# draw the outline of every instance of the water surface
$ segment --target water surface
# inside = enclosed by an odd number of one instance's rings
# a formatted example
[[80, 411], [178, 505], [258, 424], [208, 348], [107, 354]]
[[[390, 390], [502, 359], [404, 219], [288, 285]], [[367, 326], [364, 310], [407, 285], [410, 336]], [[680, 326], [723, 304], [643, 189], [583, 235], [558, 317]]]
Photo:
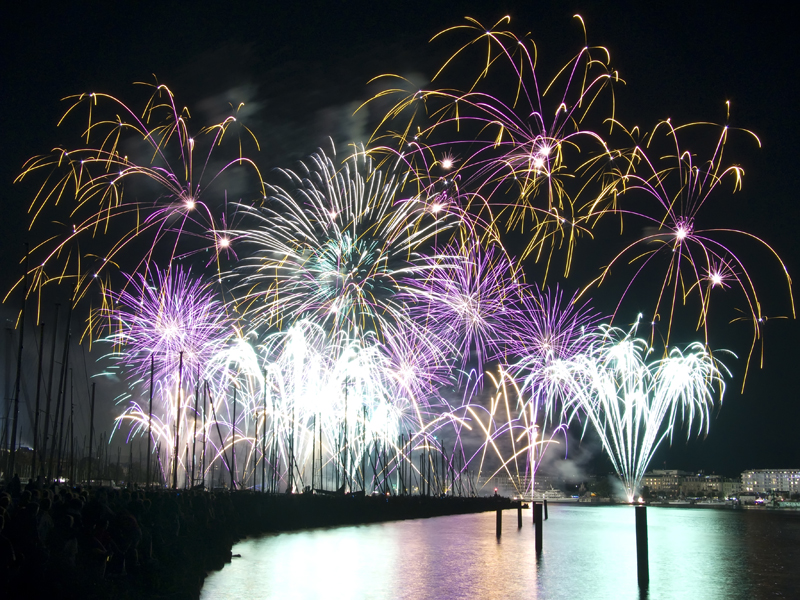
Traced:
[[627, 506], [551, 505], [543, 531], [543, 553], [536, 558], [531, 510], [523, 511], [523, 529], [517, 530], [516, 511], [505, 511], [501, 538], [495, 536], [495, 513], [487, 513], [293, 532], [248, 539], [234, 545], [233, 553], [242, 555], [207, 578], [200, 598], [240, 600], [266, 598], [306, 599], [327, 598], [422, 599], [617, 598], [794, 598], [800, 586], [800, 512], [714, 510], [648, 507], [651, 588], [643, 597], [636, 582], [634, 510]]

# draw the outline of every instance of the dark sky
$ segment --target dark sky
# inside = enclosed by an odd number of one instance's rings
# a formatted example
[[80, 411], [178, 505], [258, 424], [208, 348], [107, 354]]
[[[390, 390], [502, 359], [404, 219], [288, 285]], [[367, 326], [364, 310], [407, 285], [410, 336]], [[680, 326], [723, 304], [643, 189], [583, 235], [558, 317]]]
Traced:
[[[258, 133], [264, 149], [258, 159], [263, 169], [290, 164], [323, 143], [326, 135], [343, 135], [340, 118], [353, 104], [372, 95], [365, 83], [374, 76], [389, 71], [431, 77], [450, 45], [427, 43], [434, 34], [470, 15], [488, 24], [509, 13], [516, 33], [531, 32], [540, 50], [540, 65], [561, 64], [582, 45], [582, 33], [571, 17], [579, 12], [586, 22], [590, 45], [605, 45], [627, 85], [617, 89], [618, 115], [628, 123], [651, 127], [657, 120], [725, 122], [725, 100], [732, 102], [731, 124], [757, 132], [764, 148], [740, 144], [731, 160], [745, 167], [744, 190], [723, 202], [711, 214], [768, 240], [784, 259], [791, 275], [800, 270], [800, 244], [796, 243], [798, 138], [796, 14], [781, 12], [767, 3], [501, 2], [292, 3], [79, 3], [5, 3], [2, 9], [2, 89], [0, 177], [4, 219], [2, 250], [5, 261], [3, 291], [23, 251], [27, 206], [33, 186], [11, 184], [25, 160], [60, 144], [75, 144], [76, 128], [56, 128], [64, 96], [85, 91], [103, 91], [122, 98], [135, 97], [133, 82], [158, 80], [169, 85], [194, 114], [214, 113], [213, 103], [243, 99], [257, 107]], [[730, 365], [736, 376], [730, 384], [722, 410], [715, 414], [708, 437], [686, 443], [682, 437], [658, 454], [655, 465], [735, 474], [744, 468], [800, 467], [800, 445], [797, 434], [800, 404], [794, 383], [800, 357], [797, 323], [788, 319], [768, 322], [763, 370], [752, 369], [744, 394], [740, 394], [742, 360]], [[790, 314], [779, 279], [764, 276], [760, 286], [766, 315]], [[745, 329], [723, 325], [712, 333], [712, 345], [746, 354], [749, 338]]]

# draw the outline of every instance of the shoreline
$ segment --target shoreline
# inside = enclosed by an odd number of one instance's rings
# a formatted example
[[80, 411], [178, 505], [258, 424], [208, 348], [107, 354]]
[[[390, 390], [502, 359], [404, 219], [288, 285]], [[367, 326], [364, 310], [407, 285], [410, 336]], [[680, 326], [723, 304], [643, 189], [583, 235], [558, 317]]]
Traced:
[[[220, 570], [233, 559], [232, 548], [239, 541], [261, 535], [320, 528], [367, 524], [454, 515], [514, 509], [519, 503], [503, 497], [443, 498], [419, 496], [340, 496], [301, 494], [289, 495], [272, 495], [242, 491], [217, 493], [212, 518], [207, 520], [199, 509], [186, 518], [178, 534], [171, 539], [153, 545], [151, 559], [129, 567], [126, 574], [106, 577], [95, 581], [77, 579], [67, 584], [69, 592], [60, 586], [59, 598], [95, 598], [125, 600], [151, 598], [167, 600], [198, 600], [207, 574]], [[185, 499], [192, 504], [204, 496], [191, 492], [178, 494], [165, 493], [169, 496]]]

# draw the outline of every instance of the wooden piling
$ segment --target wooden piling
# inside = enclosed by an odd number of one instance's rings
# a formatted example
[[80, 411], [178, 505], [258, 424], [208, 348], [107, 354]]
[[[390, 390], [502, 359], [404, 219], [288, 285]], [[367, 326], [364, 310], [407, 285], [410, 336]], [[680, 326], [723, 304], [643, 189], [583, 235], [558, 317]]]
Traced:
[[502, 511], [499, 507], [496, 511], [496, 535], [499, 539], [501, 537], [502, 527]]
[[636, 505], [635, 510], [636, 548], [637, 552], [637, 567], [638, 583], [640, 588], [647, 588], [649, 584], [648, 544], [646, 505]]
[[517, 507], [517, 513], [518, 529], [522, 529], [522, 503], [521, 500]]
[[542, 552], [543, 539], [542, 537], [543, 509], [543, 505], [538, 503], [534, 503], [534, 513], [535, 535], [535, 550], [538, 555]]
[[543, 499], [544, 521], [548, 519], [548, 507], [546, 498]]

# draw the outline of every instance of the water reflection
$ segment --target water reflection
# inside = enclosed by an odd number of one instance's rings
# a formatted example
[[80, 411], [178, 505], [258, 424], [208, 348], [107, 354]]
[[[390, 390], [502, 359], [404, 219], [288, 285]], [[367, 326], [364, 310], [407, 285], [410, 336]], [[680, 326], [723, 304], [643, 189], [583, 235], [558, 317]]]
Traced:
[[[311, 598], [440, 598], [444, 599], [575, 598], [641, 598], [636, 581], [634, 516], [631, 506], [596, 507], [550, 506], [550, 519], [544, 523], [544, 553], [536, 558], [531, 510], [523, 511], [523, 528], [518, 531], [515, 511], [505, 511], [502, 538], [495, 538], [495, 514], [488, 513], [280, 534], [242, 541], [233, 550], [243, 556], [207, 578], [201, 597], [206, 599]], [[796, 568], [800, 543], [800, 513], [791, 513], [655, 508], [648, 508], [651, 583], [648, 598], [747, 598], [765, 596], [790, 597], [800, 584]]]

